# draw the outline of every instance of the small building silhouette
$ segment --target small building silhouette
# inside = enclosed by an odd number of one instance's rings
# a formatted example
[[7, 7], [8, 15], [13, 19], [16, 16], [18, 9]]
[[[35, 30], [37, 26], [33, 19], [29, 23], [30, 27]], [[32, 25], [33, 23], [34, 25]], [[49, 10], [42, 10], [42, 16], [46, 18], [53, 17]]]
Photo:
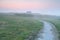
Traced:
[[29, 14], [33, 12], [30, 11], [25, 12]]

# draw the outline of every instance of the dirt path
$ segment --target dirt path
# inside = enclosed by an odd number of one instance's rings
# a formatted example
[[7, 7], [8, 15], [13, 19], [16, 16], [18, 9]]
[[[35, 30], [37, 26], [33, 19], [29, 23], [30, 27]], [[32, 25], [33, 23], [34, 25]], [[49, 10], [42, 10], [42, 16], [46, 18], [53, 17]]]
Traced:
[[36, 39], [34, 40], [58, 40], [58, 34], [56, 29], [54, 25], [48, 22], [44, 21], [42, 21], [44, 25], [44, 29], [43, 27], [42, 32], [39, 32]]

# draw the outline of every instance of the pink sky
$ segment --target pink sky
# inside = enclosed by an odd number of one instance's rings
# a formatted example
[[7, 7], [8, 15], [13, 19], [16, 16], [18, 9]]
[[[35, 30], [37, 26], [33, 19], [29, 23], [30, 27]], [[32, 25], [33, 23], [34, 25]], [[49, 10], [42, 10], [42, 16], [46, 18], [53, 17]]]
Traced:
[[60, 0], [0, 0], [0, 12], [21, 12], [22, 10], [22, 12], [30, 10], [30, 11], [34, 12], [38, 12], [44, 14], [59, 15], [60, 17]]
[[18, 9], [22, 10], [26, 9], [30, 10], [28, 9], [36, 9], [34, 10], [39, 9], [45, 9], [57, 7], [60, 7], [60, 5], [55, 4], [57, 3], [44, 2], [20, 2], [12, 1], [8, 2], [10, 1], [4, 1], [6, 2], [2, 1], [0, 3], [0, 8], [4, 8], [13, 9]]

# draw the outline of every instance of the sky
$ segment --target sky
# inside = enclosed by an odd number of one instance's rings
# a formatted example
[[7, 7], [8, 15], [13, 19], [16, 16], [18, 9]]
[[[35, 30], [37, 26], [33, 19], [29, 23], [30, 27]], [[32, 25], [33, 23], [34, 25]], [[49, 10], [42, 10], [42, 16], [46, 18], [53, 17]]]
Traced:
[[31, 11], [35, 13], [46, 14], [51, 15], [55, 15], [60, 16], [60, 0], [0, 0], [0, 12], [22, 12]]

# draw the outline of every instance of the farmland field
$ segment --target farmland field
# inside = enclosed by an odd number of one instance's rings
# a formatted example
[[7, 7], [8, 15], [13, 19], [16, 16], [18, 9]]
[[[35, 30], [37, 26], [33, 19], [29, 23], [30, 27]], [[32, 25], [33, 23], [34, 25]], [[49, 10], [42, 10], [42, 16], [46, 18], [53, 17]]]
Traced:
[[24, 40], [29, 38], [29, 36], [34, 36], [34, 38], [37, 33], [42, 27], [43, 26], [41, 22], [37, 20], [36, 20], [32, 17], [26, 17], [22, 16], [10, 15], [1, 15], [0, 13], [0, 40]]

